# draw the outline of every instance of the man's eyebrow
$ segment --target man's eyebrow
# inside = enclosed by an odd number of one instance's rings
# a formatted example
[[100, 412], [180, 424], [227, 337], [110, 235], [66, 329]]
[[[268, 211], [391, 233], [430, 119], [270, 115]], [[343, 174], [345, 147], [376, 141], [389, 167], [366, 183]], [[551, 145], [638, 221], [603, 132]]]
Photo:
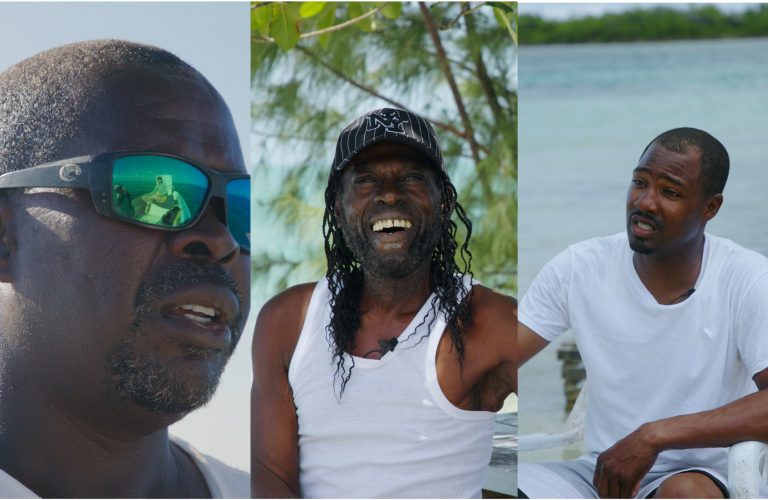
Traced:
[[[685, 187], [685, 183], [679, 178], [671, 175], [666, 172], [662, 172], [659, 177], [668, 181], [676, 185], [681, 187]], [[638, 165], [632, 172], [640, 172], [650, 174], [652, 169], [644, 165]]]
[[686, 187], [684, 182], [681, 179], [671, 175], [665, 172], [665, 173], [660, 174], [660, 177], [680, 187]]
[[651, 169], [648, 167], [644, 165], [638, 165], [638, 166], [634, 168], [633, 172], [640, 172], [647, 173], [651, 173]]

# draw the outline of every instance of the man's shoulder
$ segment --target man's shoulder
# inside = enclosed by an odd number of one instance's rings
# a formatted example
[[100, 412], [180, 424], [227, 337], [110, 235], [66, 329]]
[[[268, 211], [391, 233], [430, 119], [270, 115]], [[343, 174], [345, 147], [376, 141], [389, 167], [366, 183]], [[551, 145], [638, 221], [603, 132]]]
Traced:
[[293, 286], [281, 292], [266, 302], [259, 311], [253, 336], [252, 350], [254, 362], [262, 362], [266, 359], [274, 361], [279, 359], [287, 367], [296, 347], [306, 316], [317, 283], [305, 283]]
[[627, 258], [630, 251], [626, 233], [618, 233], [610, 236], [595, 237], [572, 244], [548, 262], [547, 267], [550, 271], [560, 275], [568, 275], [573, 271], [588, 276], [600, 276], [610, 262], [620, 263]]
[[473, 286], [472, 297], [472, 307], [473, 315], [477, 317], [490, 317], [495, 318], [501, 316], [516, 320], [517, 316], [517, 300], [512, 296], [501, 293], [482, 285], [477, 284]]
[[566, 249], [571, 255], [586, 258], [603, 258], [608, 255], [617, 255], [628, 251], [629, 245], [626, 232], [621, 232], [612, 235], [596, 237], [591, 238], [572, 244]]
[[517, 300], [510, 296], [481, 285], [475, 284], [472, 290], [472, 325], [469, 330], [470, 337], [482, 337], [482, 344], [486, 345], [490, 341], [492, 345], [499, 343], [504, 346], [516, 339], [517, 325]]
[[310, 282], [292, 286], [270, 298], [260, 310], [259, 315], [281, 315], [287, 313], [291, 313], [296, 314], [297, 311], [306, 309], [318, 282]]
[[282, 331], [286, 330], [299, 332], [316, 286], [317, 282], [294, 285], [279, 293], [270, 299], [263, 305], [258, 314], [256, 328], [257, 333], [261, 330], [271, 331], [277, 328]]
[[768, 278], [768, 258], [762, 254], [744, 247], [729, 239], [715, 236], [707, 233], [706, 237], [709, 241], [709, 247], [706, 265], [713, 267], [718, 275], [718, 279], [729, 278], [751, 282], [755, 279], [764, 277]]
[[764, 266], [768, 267], [768, 258], [759, 252], [749, 249], [727, 238], [720, 237], [706, 233], [706, 237], [710, 243], [710, 258], [726, 259], [732, 264], [739, 264], [759, 266]]
[[181, 448], [193, 461], [205, 479], [213, 498], [250, 498], [250, 476], [245, 471], [232, 467], [217, 459], [201, 452], [185, 441], [175, 436], [171, 436], [172, 442]]

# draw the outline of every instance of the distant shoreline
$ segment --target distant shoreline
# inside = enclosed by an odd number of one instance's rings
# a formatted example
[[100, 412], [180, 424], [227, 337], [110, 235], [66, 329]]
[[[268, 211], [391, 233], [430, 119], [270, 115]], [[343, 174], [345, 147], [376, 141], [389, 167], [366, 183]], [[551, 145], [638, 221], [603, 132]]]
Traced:
[[518, 20], [519, 40], [521, 45], [532, 45], [675, 41], [752, 38], [768, 37], [768, 4], [759, 4], [743, 12], [728, 14], [711, 5], [692, 6], [685, 10], [663, 7], [648, 9], [639, 8], [619, 13], [613, 13], [566, 20], [549, 20], [536, 15], [520, 15]]

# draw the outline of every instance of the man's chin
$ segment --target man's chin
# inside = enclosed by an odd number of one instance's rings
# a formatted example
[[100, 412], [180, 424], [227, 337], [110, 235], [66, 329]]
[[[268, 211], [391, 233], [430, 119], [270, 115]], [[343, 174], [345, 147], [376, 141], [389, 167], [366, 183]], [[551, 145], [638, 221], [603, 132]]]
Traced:
[[138, 407], [164, 421], [165, 425], [178, 420], [188, 413], [205, 405], [214, 395], [228, 358], [225, 353], [189, 353], [188, 359], [174, 360], [170, 362], [162, 362], [149, 355], [137, 353], [130, 344], [122, 346], [111, 353], [108, 357], [112, 382], [121, 400], [126, 404]]
[[417, 270], [421, 266], [421, 261], [413, 256], [403, 252], [404, 253], [388, 253], [384, 254], [374, 253], [366, 257], [362, 262], [363, 269], [369, 274], [390, 279], [402, 279], [407, 277]]
[[631, 236], [630, 235], [629, 242], [630, 249], [639, 254], [646, 255], [652, 254], [654, 251], [654, 249], [650, 248], [642, 241], [636, 239]]

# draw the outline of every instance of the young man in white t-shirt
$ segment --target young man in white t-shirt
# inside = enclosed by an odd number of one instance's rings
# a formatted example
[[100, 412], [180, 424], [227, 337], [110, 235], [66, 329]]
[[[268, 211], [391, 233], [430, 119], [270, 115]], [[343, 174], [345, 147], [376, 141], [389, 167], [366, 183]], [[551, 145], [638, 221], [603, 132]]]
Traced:
[[706, 223], [717, 215], [729, 169], [728, 154], [720, 142], [705, 132], [687, 127], [664, 132], [647, 146], [633, 172], [627, 199], [627, 232], [574, 244], [546, 265], [521, 302], [519, 337], [519, 364], [524, 363], [569, 328], [573, 331], [587, 370], [590, 387], [585, 438], [588, 454], [574, 461], [520, 465], [519, 492], [527, 497], [594, 497], [721, 498], [726, 496], [727, 445], [750, 440], [768, 441], [768, 386], [768, 260], [727, 240], [704, 233]]

